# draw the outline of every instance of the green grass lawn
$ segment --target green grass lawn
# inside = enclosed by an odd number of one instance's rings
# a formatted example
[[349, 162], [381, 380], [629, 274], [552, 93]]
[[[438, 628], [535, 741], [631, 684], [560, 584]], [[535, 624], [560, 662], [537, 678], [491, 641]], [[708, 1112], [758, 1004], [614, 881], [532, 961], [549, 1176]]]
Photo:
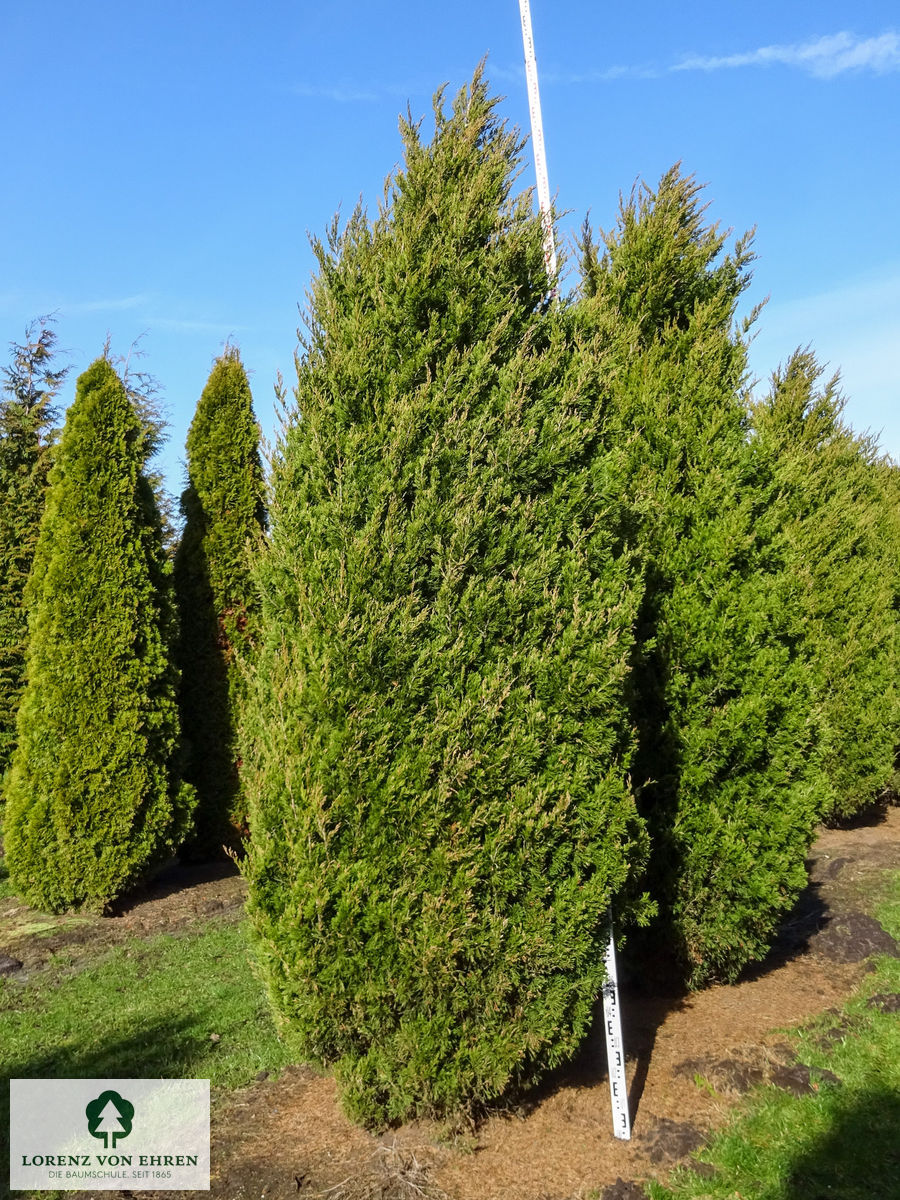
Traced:
[[[728, 1126], [699, 1157], [717, 1169], [710, 1178], [682, 1169], [675, 1173], [667, 1186], [652, 1182], [647, 1189], [655, 1200], [900, 1200], [900, 1017], [868, 1003], [869, 998], [900, 993], [900, 960], [884, 957], [840, 1017], [823, 1016], [796, 1034], [798, 1059], [810, 1066], [827, 1068], [841, 1079], [841, 1086], [823, 1084], [817, 1094], [798, 1099], [771, 1086], [758, 1089], [737, 1112]], [[875, 915], [894, 937], [900, 938], [900, 875], [890, 876]]]
[[[197, 932], [125, 942], [77, 973], [67, 973], [67, 957], [60, 956], [25, 984], [0, 979], [0, 1065], [5, 1078], [184, 1077], [210, 1079], [213, 1095], [249, 1083], [260, 1070], [277, 1071], [291, 1059], [287, 1050], [277, 1039], [263, 990], [255, 975], [246, 924], [210, 923]], [[0, 1139], [5, 1143], [8, 1133], [8, 1087], [0, 1089]], [[6, 1195], [7, 1178], [0, 1180], [0, 1196]]]
[[208, 1077], [213, 1087], [234, 1088], [249, 1081], [258, 1071], [278, 1069], [288, 1061], [286, 1049], [278, 1042], [262, 988], [255, 975], [245, 924], [208, 924], [202, 931], [178, 936], [164, 934], [147, 941], [135, 939], [107, 952], [100, 960], [67, 976], [64, 957], [55, 959], [48, 968], [25, 984], [0, 979], [0, 1062], [6, 1077]]

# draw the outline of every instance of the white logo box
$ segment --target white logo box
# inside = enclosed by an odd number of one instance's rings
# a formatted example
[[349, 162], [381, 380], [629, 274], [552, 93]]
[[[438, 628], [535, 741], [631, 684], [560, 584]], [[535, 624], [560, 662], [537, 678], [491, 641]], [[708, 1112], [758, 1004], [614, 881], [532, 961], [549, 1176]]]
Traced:
[[209, 1190], [210, 1165], [210, 1097], [208, 1080], [114, 1079], [67, 1080], [29, 1080], [10, 1080], [10, 1187], [14, 1190]]

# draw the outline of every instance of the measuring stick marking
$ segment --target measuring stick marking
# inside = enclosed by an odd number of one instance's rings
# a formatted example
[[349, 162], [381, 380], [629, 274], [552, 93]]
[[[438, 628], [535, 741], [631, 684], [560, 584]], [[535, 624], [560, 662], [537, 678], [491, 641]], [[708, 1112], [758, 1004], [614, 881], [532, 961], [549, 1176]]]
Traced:
[[617, 1139], [630, 1140], [631, 1132], [625, 1065], [625, 1057], [618, 989], [614, 928], [610, 919], [609, 938], [605, 955], [606, 981], [603, 986], [604, 1030], [607, 1054], [614, 1134]]

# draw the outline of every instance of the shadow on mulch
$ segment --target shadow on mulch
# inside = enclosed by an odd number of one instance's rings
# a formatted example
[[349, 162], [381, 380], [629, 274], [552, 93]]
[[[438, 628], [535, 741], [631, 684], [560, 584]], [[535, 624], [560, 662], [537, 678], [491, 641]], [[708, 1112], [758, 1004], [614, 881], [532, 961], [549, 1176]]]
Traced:
[[810, 882], [783, 923], [768, 955], [759, 963], [746, 968], [740, 978], [741, 982], [757, 980], [782, 967], [789, 961], [807, 953], [812, 953], [838, 964], [859, 963], [874, 955], [900, 956], [900, 945], [874, 917], [854, 909], [834, 909], [823, 894], [823, 888], [850, 860], [837, 857], [820, 870], [820, 879]]
[[601, 1194], [601, 1200], [646, 1200], [647, 1193], [641, 1184], [633, 1181], [626, 1181], [619, 1177], [614, 1183], [604, 1188]]
[[[671, 1013], [683, 1009], [690, 994], [678, 981], [674, 965], [666, 981], [661, 988], [658, 970], [653, 973], [653, 992], [636, 985], [631, 972], [622, 963], [627, 1001], [622, 1010], [623, 1035], [628, 1073], [631, 1077], [628, 1093], [628, 1108], [634, 1125], [648, 1076], [658, 1031]], [[523, 1117], [530, 1115], [547, 1099], [569, 1088], [608, 1087], [609, 1078], [602, 998], [597, 998], [591, 1028], [573, 1059], [547, 1075], [540, 1084], [507, 1100], [502, 1111], [510, 1110]], [[476, 1125], [499, 1110], [488, 1108], [474, 1116]]]
[[233, 861], [227, 859], [199, 863], [174, 861], [168, 864], [148, 882], [128, 893], [110, 907], [108, 916], [123, 917], [140, 905], [149, 901], [162, 900], [177, 894], [189, 893], [195, 887], [232, 878], [241, 874]]
[[887, 791], [881, 795], [873, 799], [872, 803], [852, 814], [844, 817], [835, 817], [827, 822], [827, 828], [845, 830], [852, 830], [876, 827], [886, 819], [889, 808], [900, 806], [900, 795], [891, 791]]
[[[737, 983], [753, 982], [780, 970], [789, 962], [810, 953], [837, 964], [859, 963], [873, 955], [886, 954], [900, 958], [900, 944], [870, 915], [829, 903], [829, 885], [853, 859], [839, 857], [831, 859], [812, 858], [806, 863], [811, 880], [783, 921], [766, 959], [745, 969]], [[677, 961], [655, 949], [631, 944], [619, 958], [626, 1003], [623, 1007], [623, 1034], [631, 1079], [628, 1100], [633, 1122], [637, 1116], [659, 1030], [670, 1015], [684, 1008], [690, 996]], [[567, 1088], [607, 1086], [608, 1076], [601, 1001], [597, 1001], [592, 1028], [574, 1059], [548, 1076], [541, 1085], [514, 1099], [513, 1109], [525, 1117], [546, 1099]], [[791, 1054], [779, 1063], [729, 1064], [733, 1069], [748, 1068], [747, 1084], [733, 1089], [740, 1092], [765, 1078], [800, 1095], [813, 1091], [806, 1068], [798, 1067]], [[842, 824], [842, 829], [874, 828], [887, 818], [888, 800], [882, 800]]]
[[[814, 941], [833, 919], [834, 915], [823, 893], [823, 882], [811, 880], [798, 898], [793, 908], [783, 920], [770, 950], [763, 960], [744, 969], [740, 977], [741, 982], [758, 980], [781, 968], [789, 961], [810, 951]], [[811, 862], [807, 862], [807, 869], [811, 869]]]
[[15, 900], [0, 930], [0, 952], [25, 967], [25, 973], [45, 967], [55, 955], [66, 951], [82, 966], [103, 951], [131, 936], [146, 937], [189, 929], [199, 922], [211, 919], [238, 920], [244, 912], [245, 889], [236, 867], [230, 861], [183, 864], [174, 861], [153, 879], [125, 895], [103, 916], [91, 913], [73, 913], [54, 916], [40, 913]]

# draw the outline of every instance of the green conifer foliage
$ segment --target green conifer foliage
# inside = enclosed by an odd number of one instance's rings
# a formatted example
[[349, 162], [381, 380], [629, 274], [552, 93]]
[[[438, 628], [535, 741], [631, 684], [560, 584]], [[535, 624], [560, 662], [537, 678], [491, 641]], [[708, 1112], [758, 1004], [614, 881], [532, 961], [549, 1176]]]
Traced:
[[675, 169], [665, 175], [656, 193], [646, 190], [624, 202], [617, 231], [607, 237], [604, 255], [588, 243], [585, 248], [583, 317], [618, 342], [621, 370], [611, 376], [619, 435], [632, 451], [627, 490], [635, 509], [636, 539], [644, 565], [646, 590], [639, 620], [632, 701], [640, 739], [633, 773], [653, 845], [648, 879], [659, 906], [658, 936], [679, 958], [694, 985], [715, 977], [733, 978], [745, 964], [763, 956], [782, 917], [805, 884], [804, 860], [817, 811], [809, 759], [817, 738], [806, 670], [792, 647], [789, 590], [769, 547], [776, 531], [748, 444], [744, 390], [745, 347], [735, 324], [735, 306], [749, 279], [750, 255], [746, 239], [724, 254], [724, 235], [705, 224], [696, 183]]
[[264, 525], [264, 486], [259, 451], [259, 430], [254, 417], [248, 379], [237, 349], [229, 347], [214, 365], [199, 402], [187, 439], [188, 484], [181, 501], [185, 524], [175, 560], [175, 582], [180, 618], [179, 661], [182, 673], [180, 704], [187, 756], [186, 778], [195, 786], [198, 796], [192, 852], [209, 855], [225, 845], [236, 848], [247, 823], [239, 784], [235, 724], [241, 689], [241, 673], [235, 656], [250, 636], [248, 624], [252, 616], [249, 548], [258, 544]]
[[175, 622], [169, 569], [162, 547], [160, 524], [152, 490], [143, 472], [147, 438], [125, 389], [109, 362], [100, 358], [80, 377], [50, 473], [47, 503], [26, 595], [29, 624], [27, 682], [18, 717], [18, 746], [12, 762], [8, 792], [6, 848], [11, 878], [20, 895], [34, 906], [55, 912], [81, 905], [100, 910], [165, 859], [184, 834], [192, 805], [192, 789], [179, 784], [173, 767], [178, 745], [177, 676], [170, 654]]
[[896, 754], [900, 738], [900, 697], [898, 693], [898, 563], [900, 559], [900, 516], [887, 488], [888, 467], [879, 459], [875, 438], [855, 435], [842, 419], [843, 402], [836, 377], [819, 387], [822, 371], [811, 351], [798, 349], [784, 368], [774, 373], [770, 395], [753, 410], [754, 445], [762, 475], [769, 474], [770, 512], [778, 537], [773, 547], [793, 588], [791, 609], [796, 619], [795, 637], [814, 680], [814, 706], [822, 729], [817, 759], [821, 774], [818, 789], [819, 811], [824, 820], [850, 816], [896, 782]]
[[607, 906], [630, 907], [645, 842], [626, 780], [631, 739], [623, 693], [637, 592], [631, 562], [621, 549], [618, 459], [600, 452], [595, 363], [574, 353], [566, 317], [547, 306], [541, 227], [527, 196], [512, 196], [522, 142], [498, 120], [480, 72], [447, 113], [438, 95], [432, 143], [404, 121], [405, 166], [388, 181], [384, 206], [371, 223], [360, 211], [316, 249], [318, 260], [293, 412], [276, 455], [269, 549], [259, 564], [262, 636], [244, 732], [246, 779], [251, 794], [250, 909], [273, 1002], [305, 1055], [336, 1063], [352, 1115], [371, 1125], [490, 1099], [569, 1058], [586, 1030], [602, 981]]
[[24, 591], [33, 560], [45, 499], [56, 410], [53, 403], [69, 369], [55, 367], [56, 337], [49, 318], [38, 318], [28, 327], [24, 344], [13, 344], [11, 365], [5, 369], [0, 402], [0, 779], [6, 770], [15, 746], [16, 715], [22, 692], [27, 632]]

